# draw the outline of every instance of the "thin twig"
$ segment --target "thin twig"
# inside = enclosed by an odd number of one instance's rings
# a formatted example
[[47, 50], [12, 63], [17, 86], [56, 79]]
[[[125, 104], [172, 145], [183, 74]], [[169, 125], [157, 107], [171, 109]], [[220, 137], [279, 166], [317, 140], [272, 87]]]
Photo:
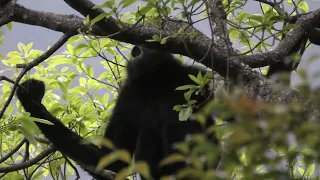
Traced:
[[27, 162], [20, 163], [18, 164], [14, 164], [10, 166], [4, 167], [0, 167], [0, 173], [6, 173], [16, 171], [30, 167], [34, 165], [47, 156], [52, 153], [56, 151], [56, 148], [52, 147], [49, 148], [45, 150], [34, 158], [30, 160]]
[[24, 138], [20, 143], [7, 154], [0, 159], [0, 164], [5, 161], [9, 158], [20, 149], [23, 145], [23, 144], [27, 142], [26, 138], [25, 140]]
[[0, 112], [0, 119], [2, 118], [5, 111], [9, 105], [14, 95], [16, 89], [19, 83], [22, 78], [28, 71], [42, 62], [48, 58], [62, 46], [71, 36], [75, 35], [74, 31], [73, 33], [67, 33], [62, 36], [51, 48], [36, 59], [30, 63], [22, 64], [17, 65], [17, 68], [23, 68], [23, 69], [18, 76], [13, 86], [10, 94], [3, 107]]

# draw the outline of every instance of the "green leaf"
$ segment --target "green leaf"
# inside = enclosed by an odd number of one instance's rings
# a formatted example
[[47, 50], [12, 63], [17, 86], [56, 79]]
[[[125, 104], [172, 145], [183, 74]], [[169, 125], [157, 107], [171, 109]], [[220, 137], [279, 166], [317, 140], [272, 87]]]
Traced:
[[[238, 15], [238, 19], [237, 19], [239, 24], [243, 22], [245, 18], [246, 20], [251, 14], [245, 12], [241, 12], [239, 16]], [[230, 34], [230, 31], [229, 32]]]
[[13, 65], [17, 64], [24, 63], [23, 59], [19, 56], [20, 57], [16, 56], [18, 57], [10, 58], [9, 60], [9, 64]]
[[182, 85], [184, 86], [180, 86], [175, 89], [176, 90], [187, 90], [195, 87], [195, 85]]
[[23, 53], [23, 50], [24, 44], [20, 42], [18, 42], [17, 47], [20, 53]]
[[248, 18], [248, 19], [258, 21], [256, 22], [261, 22], [262, 23], [264, 18], [265, 17], [260, 14], [252, 14], [254, 15], [250, 15]]
[[151, 175], [150, 173], [150, 169], [147, 163], [145, 162], [137, 162], [137, 164], [136, 162], [134, 166], [136, 171], [136, 172], [143, 176], [145, 178], [150, 179]]
[[37, 146], [37, 142], [32, 134], [23, 127], [19, 126], [18, 127], [19, 130], [29, 142], [35, 146]]
[[91, 88], [95, 86], [99, 86], [101, 84], [95, 80], [91, 79], [89, 79], [87, 83], [89, 89], [90, 88]]
[[119, 4], [120, 6], [121, 4], [123, 8], [125, 8], [131, 5], [136, 1], [134, 0], [121, 0]]
[[32, 41], [31, 43], [30, 43], [24, 48], [24, 52], [29, 52], [31, 49], [33, 45]]
[[152, 39], [156, 41], [160, 41], [160, 37], [156, 34], [152, 36]]
[[113, 56], [117, 55], [116, 54], [115, 50], [111, 48], [108, 48], [106, 49], [108, 53], [109, 53]]
[[199, 0], [192, 0], [190, 4], [187, 6], [190, 7], [195, 5], [199, 2], [201, 1]]
[[93, 25], [97, 22], [103, 19], [104, 18], [109, 16], [108, 13], [103, 13], [99, 15], [98, 16], [91, 20], [91, 25]]
[[113, 9], [112, 8], [114, 7], [115, 3], [115, 1], [113, 0], [107, 0], [109, 1], [105, 1], [103, 4], [94, 6], [92, 9], [105, 8]]
[[90, 24], [90, 16], [88, 15], [87, 14], [86, 18], [83, 19], [83, 23], [85, 26], [89, 26]]
[[28, 117], [28, 119], [34, 122], [37, 122], [49, 125], [55, 125], [53, 123], [47, 120], [33, 117]]
[[197, 80], [201, 81], [203, 79], [201, 71], [199, 71], [197, 75]]
[[164, 166], [170, 164], [178, 162], [184, 162], [186, 160], [186, 156], [185, 156], [181, 154], [175, 153], [176, 154], [172, 154], [166, 157], [162, 160], [161, 159], [160, 166]]
[[65, 83], [61, 82], [58, 83], [58, 84], [63, 93], [63, 94], [62, 98], [63, 96], [64, 100], [68, 99], [65, 97], [64, 96], [64, 95], [68, 93], [68, 89], [66, 85], [65, 87]]
[[184, 93], [184, 97], [186, 101], [190, 101], [191, 96], [194, 91], [195, 90], [189, 90], [188, 92]]
[[311, 176], [313, 175], [311, 174], [313, 174], [315, 169], [315, 165], [313, 164], [311, 164], [311, 166], [310, 164], [306, 170], [305, 176], [308, 178]]
[[269, 66], [261, 70], [262, 75], [266, 75], [268, 73], [269, 67]]
[[3, 94], [5, 94], [10, 93], [11, 89], [7, 84], [2, 86], [2, 90]]
[[67, 49], [69, 52], [69, 53], [73, 55], [74, 53], [74, 48], [71, 44], [67, 44]]
[[32, 121], [32, 117], [31, 117], [26, 114], [30, 114], [28, 113], [23, 113], [24, 115], [23, 117], [19, 117], [18, 120], [22, 122], [21, 123], [24, 129], [25, 127], [26, 131], [27, 129], [29, 133], [33, 134], [37, 133], [38, 129], [37, 124], [36, 126], [35, 122]]
[[136, 14], [137, 17], [140, 17], [144, 15], [150, 11], [153, 7], [153, 6], [148, 3], [147, 5], [137, 11]]
[[166, 44], [167, 38], [163, 38], [162, 40], [161, 38], [160, 44]]
[[12, 28], [12, 23], [11, 22], [7, 24], [6, 25], [7, 27], [11, 32]]
[[262, 8], [263, 13], [265, 13], [269, 10], [272, 9], [270, 6], [263, 3], [260, 3], [260, 4]]
[[229, 35], [232, 40], [236, 40], [239, 36], [239, 30], [233, 27], [231, 27], [228, 31]]
[[181, 110], [183, 106], [181, 105], [175, 105], [173, 108], [173, 110], [178, 111], [178, 112], [181, 111]]
[[88, 72], [89, 77], [94, 77], [94, 71], [92, 67], [93, 66], [89, 66], [87, 69], [87, 74]]
[[179, 120], [182, 121], [186, 121], [192, 114], [193, 110], [194, 109], [190, 106], [186, 108], [182, 108], [179, 114]]
[[63, 67], [61, 70], [62, 73], [67, 71], [69, 68], [67, 67]]
[[298, 5], [298, 7], [301, 11], [302, 10], [303, 13], [305, 13], [309, 12], [309, 7], [307, 2], [305, 1], [300, 1]]
[[189, 106], [193, 105], [194, 104], [198, 102], [195, 100], [191, 100], [186, 104]]
[[79, 82], [81, 86], [85, 86], [86, 84], [86, 79], [82, 77], [80, 77], [79, 80]]
[[282, 22], [286, 19], [284, 17], [277, 15], [273, 16], [270, 18], [270, 21], [275, 22]]
[[68, 39], [67, 43], [71, 44], [74, 43], [78, 42], [79, 41], [83, 40], [83, 38], [79, 35], [76, 35], [72, 36], [72, 37]]
[[130, 163], [131, 159], [131, 157], [129, 153], [125, 150], [117, 150], [113, 152], [106, 155], [99, 160], [99, 162], [97, 166], [97, 170], [101, 170], [106, 166], [107, 166], [117, 160], [121, 160], [123, 162]]
[[300, 174], [303, 175], [304, 175], [305, 170], [299, 167], [297, 168]]
[[196, 79], [198, 78], [191, 74], [189, 75], [188, 75], [191, 80], [198, 84], [202, 83], [199, 81], [201, 80]]

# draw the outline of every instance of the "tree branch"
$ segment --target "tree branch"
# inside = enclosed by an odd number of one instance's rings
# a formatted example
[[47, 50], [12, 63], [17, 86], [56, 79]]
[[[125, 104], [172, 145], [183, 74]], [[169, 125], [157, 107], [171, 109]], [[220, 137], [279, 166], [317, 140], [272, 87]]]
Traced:
[[16, 0], [2, 0], [0, 3], [0, 28], [3, 24], [4, 25], [12, 21], [11, 19], [14, 13], [14, 8], [16, 4]]
[[80, 17], [72, 14], [69, 15], [65, 15], [48, 12], [28, 9], [21, 5], [17, 4], [14, 8], [14, 14], [11, 18], [11, 21], [27, 24], [32, 25], [43, 27], [59, 32], [67, 33], [72, 31], [75, 32], [80, 28], [80, 30], [83, 26], [83, 22], [81, 21], [84, 19]]
[[[105, 36], [115, 34], [112, 38], [123, 42], [135, 44], [146, 44], [152, 48], [167, 50], [173, 53], [184, 55], [192, 58], [198, 60], [206, 57], [201, 63], [214, 70], [224, 77], [227, 75], [226, 70], [230, 70], [228, 75], [233, 81], [238, 81], [239, 77], [243, 79], [249, 94], [262, 100], [267, 101], [277, 100], [280, 102], [286, 102], [297, 98], [297, 94], [293, 91], [284, 91], [278, 94], [268, 87], [269, 83], [262, 75], [252, 70], [252, 67], [260, 67], [276, 63], [278, 59], [281, 59], [288, 54], [301, 36], [307, 31], [310, 26], [319, 23], [320, 9], [302, 16], [297, 22], [297, 29], [291, 31], [275, 50], [269, 52], [251, 55], [235, 56], [230, 56], [222, 50], [216, 44], [212, 44], [212, 40], [202, 33], [191, 27], [191, 30], [196, 30], [198, 33], [196, 37], [192, 39], [182, 39], [176, 38], [168, 41], [163, 45], [157, 42], [150, 43], [144, 40], [151, 39], [154, 34], [161, 34], [162, 38], [177, 32], [177, 29], [188, 26], [180, 21], [171, 21], [165, 20], [161, 29], [151, 24], [144, 24], [131, 29], [132, 25], [121, 22], [124, 28], [129, 30], [124, 31], [118, 27], [115, 19], [111, 17], [102, 20], [96, 23], [97, 27], [94, 27], [96, 33]], [[38, 18], [39, 23], [37, 25], [44, 26], [51, 29], [56, 24], [60, 28], [53, 28], [62, 31], [73, 30], [80, 27], [80, 22], [82, 18], [75, 16], [70, 16], [76, 21], [72, 26], [70, 18], [66, 15], [59, 15], [57, 21], [53, 19], [57, 14], [50, 13], [48, 17], [51, 21], [52, 26], [43, 22], [47, 19]], [[91, 9], [94, 5], [90, 0], [65, 0], [71, 7], [78, 11], [84, 16], [90, 15], [91, 20], [105, 11], [100, 9]], [[31, 21], [31, 17], [35, 18], [37, 16], [27, 16], [26, 19], [30, 18], [28, 22], [36, 24], [35, 20]], [[21, 18], [23, 14], [28, 13], [29, 9], [24, 9], [20, 16], [16, 16]], [[63, 24], [63, 22], [68, 20], [69, 24]], [[3, 114], [2, 109], [0, 116]], [[186, 46], [189, 51], [186, 51]], [[288, 95], [288, 100], [286, 95]]]
[[320, 21], [320, 9], [318, 9], [306, 15], [301, 16], [301, 18], [297, 20], [296, 24], [296, 28], [289, 32], [286, 36], [279, 44], [274, 50], [268, 52], [253, 54], [255, 55], [241, 56], [238, 58], [236, 57], [232, 57], [235, 61], [240, 59], [243, 63], [248, 64], [250, 67], [255, 68], [261, 67], [273, 64], [277, 62], [290, 53], [295, 44], [299, 43], [298, 42], [304, 34], [312, 28], [313, 24], [319, 21]]
[[16, 79], [9, 96], [0, 112], [0, 119], [1, 119], [6, 109], [9, 105], [14, 95], [16, 89], [19, 84], [20, 81], [25, 74], [31, 69], [42, 62], [48, 58], [55, 52], [72, 36], [76, 34], [76, 32], [70, 32], [66, 34], [65, 34], [48, 50], [36, 59], [30, 63], [17, 65], [18, 68], [23, 68], [23, 69], [20, 73]]
[[[82, 18], [75, 15], [63, 15], [52, 13], [30, 10], [25, 8], [20, 5], [15, 6], [13, 20], [18, 22], [40, 26], [62, 32], [74, 31], [82, 27]], [[298, 36], [296, 34], [292, 40], [290, 35], [288, 35], [287, 40], [283, 41], [274, 51], [247, 56], [233, 56], [234, 62], [230, 62], [230, 67], [236, 62], [243, 62], [251, 67], [260, 67], [276, 63], [278, 59], [281, 59], [288, 54], [292, 48], [292, 44], [304, 33], [308, 26], [319, 19], [319, 12], [317, 11], [308, 14], [306, 20], [301, 24], [310, 24], [307, 26], [300, 26], [297, 30], [293, 30], [292, 34], [298, 32]], [[165, 28], [163, 31], [156, 27], [149, 24], [134, 28], [129, 31], [124, 31], [112, 37], [113, 39], [134, 44], [146, 44], [145, 40], [150, 38], [155, 34], [162, 34], [163, 37], [168, 36], [173, 33], [172, 29], [177, 29], [183, 27], [184, 24], [170, 21], [166, 21], [164, 26]], [[180, 39], [171, 40], [165, 45], [161, 45], [158, 43], [149, 43], [147, 44], [155, 48], [169, 50], [174, 53], [185, 55], [193, 58], [200, 59], [207, 54], [208, 45], [212, 43], [210, 39], [198, 31], [198, 36], [193, 40], [186, 40], [185, 43], [192, 50], [191, 55], [186, 51], [183, 41]], [[92, 19], [104, 12], [102, 9], [91, 9], [95, 4], [87, 0], [65, 0], [70, 6], [85, 16], [89, 15]], [[114, 18], [111, 17], [105, 20], [102, 20], [97, 23], [98, 27], [93, 28], [96, 35], [109, 35], [121, 31]], [[217, 48], [213, 47], [214, 61], [213, 69], [225, 77], [227, 55]], [[211, 67], [211, 58], [207, 58], [209, 59], [202, 62], [206, 66]], [[121, 23], [126, 27], [130, 27], [132, 25]], [[239, 72], [232, 69], [229, 70], [233, 72]], [[241, 68], [236, 64], [235, 68]], [[236, 77], [238, 73], [233, 73]], [[288, 40], [290, 44], [287, 45]]]
[[49, 148], [45, 150], [34, 158], [26, 162], [21, 163], [8, 166], [9, 167], [0, 167], [0, 173], [6, 173], [21, 170], [30, 167], [34, 165], [50, 154], [56, 151], [56, 148], [52, 147]]
[[27, 142], [26, 138], [25, 140], [24, 138], [19, 144], [8, 153], [0, 159], [0, 163], [4, 162], [5, 161], [9, 158], [20, 149], [23, 145], [23, 144]]

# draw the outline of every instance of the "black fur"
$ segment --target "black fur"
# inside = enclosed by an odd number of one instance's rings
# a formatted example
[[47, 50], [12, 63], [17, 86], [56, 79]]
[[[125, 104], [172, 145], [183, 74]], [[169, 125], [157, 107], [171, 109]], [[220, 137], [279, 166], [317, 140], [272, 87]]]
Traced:
[[[186, 134], [196, 132], [202, 131], [202, 127], [195, 121], [190, 121], [180, 122], [178, 119], [178, 112], [174, 111], [173, 107], [178, 104], [185, 104], [184, 91], [175, 91], [178, 86], [194, 83], [188, 76], [188, 74], [198, 75], [199, 69], [192, 66], [186, 66], [182, 64], [168, 52], [158, 51], [140, 47], [135, 47], [132, 52], [134, 59], [128, 62], [127, 69], [128, 77], [120, 92], [109, 123], [105, 131], [104, 137], [112, 141], [117, 148], [126, 149], [132, 154], [135, 154], [135, 160], [146, 160], [155, 179], [159, 179], [161, 175], [169, 173], [175, 173], [182, 165], [172, 165], [169, 170], [163, 171], [158, 168], [158, 164], [162, 158], [174, 151], [171, 144], [175, 142], [183, 141]], [[48, 120], [55, 125], [49, 125], [37, 123], [38, 126], [44, 134], [53, 144], [57, 149], [76, 161], [86, 165], [96, 166], [100, 158], [112, 151], [105, 147], [99, 148], [92, 144], [81, 144], [82, 137], [66, 128], [60, 121], [51, 115], [41, 103], [44, 93], [44, 85], [42, 81], [31, 79], [21, 84], [24, 88], [17, 88], [17, 95], [25, 110], [31, 114], [31, 116]], [[105, 168], [114, 172], [118, 172], [128, 164], [121, 162], [116, 162]], [[197, 100], [200, 105], [206, 101], [210, 94], [208, 90], [205, 96], [195, 96], [191, 99]], [[88, 172], [94, 177], [99, 180], [104, 178], [92, 172]], [[209, 117], [209, 124], [213, 124], [213, 120]], [[173, 126], [176, 130], [172, 131]], [[202, 70], [203, 74], [206, 72]]]
[[[42, 99], [44, 94], [45, 86], [43, 82], [35, 79], [31, 79], [26, 81], [21, 84], [24, 88], [18, 87], [16, 93], [21, 103], [25, 110], [30, 113], [30, 116], [38, 118], [45, 119], [53, 123], [55, 125], [49, 125], [37, 122], [36, 123], [39, 128], [43, 133], [52, 143], [57, 149], [71, 158], [80, 163], [87, 165], [96, 166], [98, 162], [104, 155], [103, 151], [96, 146], [92, 144], [82, 144], [82, 137], [70, 130], [62, 124], [59, 120], [54, 117], [47, 111], [46, 107], [41, 104]], [[99, 180], [104, 178], [98, 175], [89, 172], [92, 176]], [[109, 169], [115, 169], [114, 167]]]

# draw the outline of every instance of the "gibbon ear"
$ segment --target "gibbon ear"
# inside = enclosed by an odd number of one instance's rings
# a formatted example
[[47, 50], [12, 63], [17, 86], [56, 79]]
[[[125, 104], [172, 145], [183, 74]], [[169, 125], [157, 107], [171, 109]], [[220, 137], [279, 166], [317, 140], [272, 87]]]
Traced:
[[131, 52], [132, 59], [133, 58], [134, 58], [141, 55], [142, 51], [142, 49], [138, 46], [134, 46]]

